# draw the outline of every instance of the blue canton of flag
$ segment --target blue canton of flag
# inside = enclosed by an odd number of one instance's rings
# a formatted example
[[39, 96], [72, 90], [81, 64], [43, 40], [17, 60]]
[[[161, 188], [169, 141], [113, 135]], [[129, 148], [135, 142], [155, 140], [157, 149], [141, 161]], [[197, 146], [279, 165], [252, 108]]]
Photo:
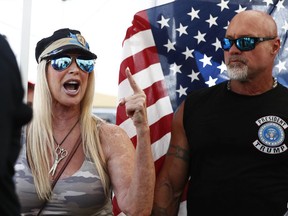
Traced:
[[280, 36], [281, 36], [282, 47], [278, 58], [274, 72], [280, 82], [287, 86], [288, 79], [286, 75], [287, 71], [287, 58], [288, 50], [286, 41], [287, 37], [288, 23], [287, 25], [288, 15], [287, 8], [283, 6], [288, 4], [283, 1], [254, 1], [214, 1], [196, 1], [179, 0], [174, 2], [147, 10], [152, 32], [157, 48], [167, 87], [173, 106], [173, 110], [183, 101], [188, 93], [193, 90], [205, 87], [210, 87], [227, 79], [226, 72], [226, 67], [223, 60], [223, 51], [221, 47], [221, 41], [225, 34], [229, 22], [234, 15], [244, 10], [255, 9], [265, 11], [273, 16], [277, 22]]

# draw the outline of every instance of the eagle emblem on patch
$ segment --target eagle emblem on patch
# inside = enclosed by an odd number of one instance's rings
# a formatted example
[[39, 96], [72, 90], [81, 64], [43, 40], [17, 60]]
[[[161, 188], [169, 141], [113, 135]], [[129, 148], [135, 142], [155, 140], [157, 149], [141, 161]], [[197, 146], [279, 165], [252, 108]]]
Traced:
[[286, 144], [284, 143], [285, 139], [285, 130], [286, 130], [288, 126], [286, 122], [282, 119], [280, 117], [274, 116], [266, 116], [259, 118], [256, 122], [256, 123], [259, 127], [258, 132], [258, 139], [253, 142], [253, 145], [260, 151], [264, 153], [271, 154], [279, 154], [284, 152], [288, 149], [287, 148]]

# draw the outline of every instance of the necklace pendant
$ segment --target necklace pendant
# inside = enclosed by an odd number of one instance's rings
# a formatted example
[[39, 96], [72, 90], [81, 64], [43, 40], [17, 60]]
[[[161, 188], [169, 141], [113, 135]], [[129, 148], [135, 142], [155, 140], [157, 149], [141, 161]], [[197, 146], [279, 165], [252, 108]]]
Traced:
[[65, 149], [60, 147], [64, 142], [69, 135], [78, 123], [80, 119], [78, 119], [76, 123], [74, 125], [66, 135], [62, 141], [58, 144], [54, 136], [53, 135], [54, 140], [57, 145], [57, 146], [54, 150], [54, 156], [55, 158], [52, 166], [49, 172], [53, 177], [57, 169], [58, 163], [68, 155], [68, 151]]
[[49, 172], [53, 177], [57, 169], [58, 163], [67, 156], [68, 152], [68, 151], [63, 148], [61, 148], [58, 144], [56, 148], [54, 151], [55, 159], [51, 168]]
[[54, 161], [54, 162], [49, 172], [49, 175], [50, 173], [53, 177], [55, 173], [58, 165], [58, 161], [56, 157]]

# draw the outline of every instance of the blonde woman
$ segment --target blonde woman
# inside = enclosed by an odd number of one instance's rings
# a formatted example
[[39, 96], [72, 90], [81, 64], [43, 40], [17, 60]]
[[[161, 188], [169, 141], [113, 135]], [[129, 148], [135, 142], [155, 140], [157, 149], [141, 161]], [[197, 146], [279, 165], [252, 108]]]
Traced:
[[127, 115], [131, 117], [137, 130], [137, 148], [135, 149], [128, 136], [120, 127], [105, 122], [92, 114], [92, 103], [94, 91], [94, 63], [97, 56], [89, 50], [89, 45], [79, 31], [68, 29], [60, 29], [51, 36], [39, 41], [36, 48], [36, 59], [38, 63], [38, 75], [35, 87], [33, 104], [34, 116], [33, 120], [27, 129], [27, 136], [26, 143], [18, 162], [16, 180], [18, 194], [22, 207], [22, 215], [112, 215], [111, 194], [113, 190], [117, 198], [120, 209], [128, 215], [150, 215], [152, 207], [155, 178], [154, 164], [151, 152], [149, 130], [146, 112], [146, 97], [143, 91], [138, 87], [128, 69], [127, 76], [134, 93], [132, 96], [123, 99], [121, 103], [126, 106]]

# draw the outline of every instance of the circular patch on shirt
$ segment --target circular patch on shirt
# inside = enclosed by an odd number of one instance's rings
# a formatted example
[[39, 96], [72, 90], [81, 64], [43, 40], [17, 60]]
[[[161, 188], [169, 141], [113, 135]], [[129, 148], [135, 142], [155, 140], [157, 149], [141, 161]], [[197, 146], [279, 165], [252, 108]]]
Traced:
[[254, 147], [260, 151], [267, 154], [274, 155], [283, 153], [288, 150], [288, 148], [286, 144], [285, 143], [285, 132], [288, 127], [288, 125], [286, 121], [281, 118], [277, 116], [271, 115], [267, 115], [269, 116], [264, 116], [257, 119], [255, 123], [256, 123], [259, 128], [258, 129], [258, 139], [256, 139], [253, 143]]
[[285, 134], [283, 128], [277, 124], [272, 122], [271, 122], [263, 124], [261, 127], [260, 127], [258, 132], [258, 136], [261, 142], [265, 145], [269, 147], [276, 147], [282, 144], [284, 140]]

